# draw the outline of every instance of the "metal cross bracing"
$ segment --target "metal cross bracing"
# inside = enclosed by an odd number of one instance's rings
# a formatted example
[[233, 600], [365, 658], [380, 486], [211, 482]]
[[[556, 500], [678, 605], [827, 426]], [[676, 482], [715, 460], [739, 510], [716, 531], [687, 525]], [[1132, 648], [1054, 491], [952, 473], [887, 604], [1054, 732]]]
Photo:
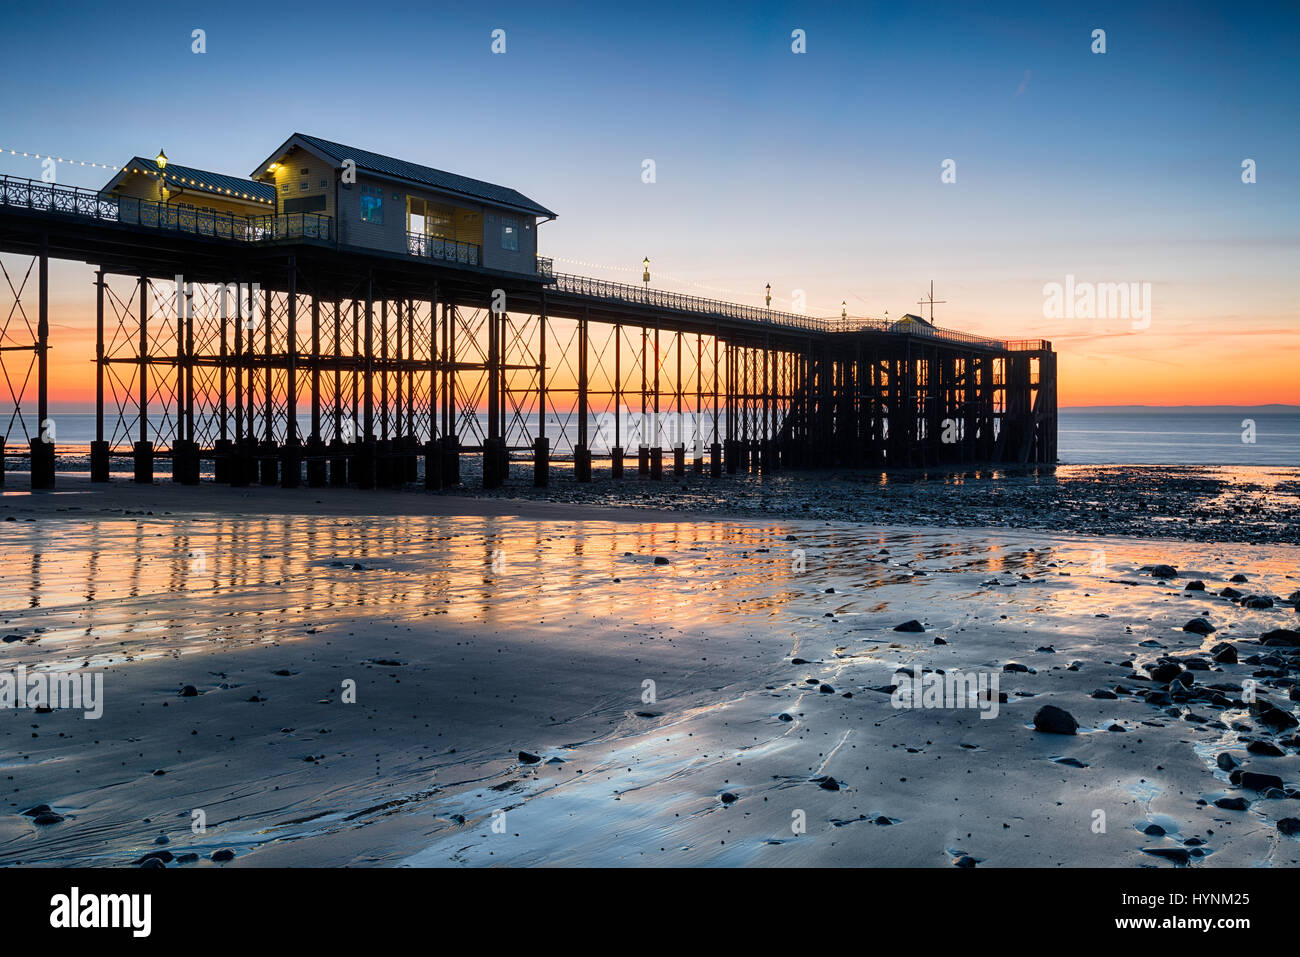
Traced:
[[[45, 397], [42, 390], [45, 381], [40, 369], [42, 353], [48, 348], [48, 325], [42, 326], [47, 295], [45, 290], [47, 258], [40, 254], [27, 258], [0, 256], [0, 276], [4, 280], [0, 292], [0, 370], [4, 391], [0, 401], [9, 406], [0, 426], [0, 465], [6, 456], [15, 455], [9, 449], [16, 441], [21, 442], [19, 455], [33, 456], [42, 435]], [[38, 284], [39, 315], [28, 313], [30, 287]], [[0, 484], [4, 484], [4, 471], [0, 468]]]
[[4, 419], [9, 458], [28, 457], [36, 487], [53, 484], [54, 442], [39, 442], [48, 412], [48, 259], [80, 258], [94, 265], [96, 419], [90, 450], [92, 478], [108, 480], [111, 461], [129, 458], [138, 481], [153, 481], [155, 460], [170, 460], [173, 479], [193, 484], [206, 475], [236, 484], [393, 486], [421, 482], [432, 489], [459, 483], [463, 456], [477, 457], [485, 486], [507, 480], [512, 462], [531, 461], [533, 482], [545, 485], [554, 459], [569, 461], [579, 482], [593, 479], [595, 461], [611, 478], [623, 477], [625, 456], [635, 455], [634, 474], [658, 479], [665, 471], [768, 472], [784, 468], [849, 467], [911, 468], [987, 462], [1050, 464], [1056, 455], [1055, 355], [1045, 341], [1005, 342], [957, 333], [907, 332], [873, 323], [771, 322], [763, 311], [569, 277], [553, 282], [286, 242], [225, 244], [170, 235], [165, 243], [122, 236], [85, 238], [72, 225], [9, 232], [0, 206], [0, 370], [10, 407]]

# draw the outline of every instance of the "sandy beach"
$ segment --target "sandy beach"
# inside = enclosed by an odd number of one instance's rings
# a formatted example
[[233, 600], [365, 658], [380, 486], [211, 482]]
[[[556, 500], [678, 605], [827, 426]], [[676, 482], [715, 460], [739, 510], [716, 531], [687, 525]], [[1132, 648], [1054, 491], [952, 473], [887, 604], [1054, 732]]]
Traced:
[[[950, 527], [807, 518], [798, 507], [768, 518], [696, 511], [416, 493], [91, 484], [69, 475], [54, 495], [8, 490], [0, 501], [0, 670], [103, 675], [103, 717], [62, 709], [0, 709], [5, 803], [0, 819], [0, 865], [130, 865], [151, 855], [168, 866], [475, 865], [1230, 866], [1300, 863], [1300, 769], [1291, 689], [1297, 669], [1297, 551], [1292, 545], [1152, 539], [1031, 529]], [[924, 685], [924, 672], [982, 676], [1000, 700], [912, 702], [897, 692], [903, 674]], [[1045, 705], [1065, 710], [1076, 733], [1037, 731]]]

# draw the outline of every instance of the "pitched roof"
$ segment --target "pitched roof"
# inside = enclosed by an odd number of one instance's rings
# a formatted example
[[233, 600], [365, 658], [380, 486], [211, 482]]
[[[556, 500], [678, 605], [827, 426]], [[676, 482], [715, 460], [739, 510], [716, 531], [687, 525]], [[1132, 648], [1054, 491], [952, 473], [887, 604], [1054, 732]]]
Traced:
[[134, 169], [151, 176], [162, 176], [165, 182], [185, 188], [236, 199], [253, 199], [268, 203], [275, 203], [275, 189], [273, 185], [205, 170], [183, 166], [168, 162], [165, 169], [160, 170], [155, 160], [136, 156], [132, 158], [104, 188], [107, 192]]
[[514, 208], [541, 216], [555, 218], [556, 214], [513, 189], [420, 165], [296, 132], [286, 145], [298, 139], [310, 149], [339, 166], [347, 159], [351, 159], [359, 169], [381, 176], [394, 178], [469, 197], [492, 204]]

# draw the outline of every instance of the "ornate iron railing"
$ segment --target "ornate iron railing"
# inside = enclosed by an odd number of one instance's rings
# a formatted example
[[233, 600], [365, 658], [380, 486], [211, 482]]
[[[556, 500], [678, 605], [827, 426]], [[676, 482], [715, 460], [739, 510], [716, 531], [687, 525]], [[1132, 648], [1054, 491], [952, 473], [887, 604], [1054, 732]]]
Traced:
[[0, 205], [38, 212], [244, 242], [307, 239], [331, 240], [333, 235], [332, 218], [315, 213], [297, 213], [250, 216], [185, 205], [175, 205], [137, 198], [105, 196], [95, 191], [0, 175]]
[[552, 259], [538, 256], [536, 259], [536, 275], [543, 278], [552, 279], [555, 277]]
[[480, 249], [478, 245], [431, 236], [421, 233], [408, 233], [408, 252], [413, 256], [474, 266], [480, 265]]

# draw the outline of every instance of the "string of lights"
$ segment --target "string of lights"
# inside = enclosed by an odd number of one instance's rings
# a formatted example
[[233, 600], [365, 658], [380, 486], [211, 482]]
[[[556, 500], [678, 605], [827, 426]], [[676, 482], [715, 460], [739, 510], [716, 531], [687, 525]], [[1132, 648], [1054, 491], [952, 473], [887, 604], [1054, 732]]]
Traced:
[[99, 168], [117, 172], [121, 167], [114, 165], [87, 161], [75, 160], [48, 154], [24, 151], [4, 147], [0, 147], [0, 154], [8, 153], [13, 156], [20, 156], [39, 160], [52, 159], [59, 163], [64, 163], [74, 166]]
[[[0, 146], [0, 155], [6, 154], [39, 160], [52, 159], [59, 163], [75, 166], [102, 169], [114, 172], [124, 171], [136, 174], [158, 177], [165, 183], [202, 189], [217, 195], [235, 197], [267, 205], [273, 205], [272, 201], [251, 194], [209, 184], [197, 179], [166, 171], [166, 158], [160, 153], [161, 164], [156, 162], [153, 169], [141, 166], [122, 166], [66, 158], [53, 155], [19, 150]], [[749, 292], [702, 283], [670, 273], [661, 273], [665, 278], [675, 283], [682, 284], [710, 292], [740, 297], [751, 296]], [[622, 273], [637, 273], [642, 271], [636, 267], [606, 264], [565, 257], [555, 256], [552, 260], [580, 267]], [[777, 297], [773, 297], [778, 302], [785, 302]]]
[[195, 187], [219, 196], [235, 197], [269, 206], [274, 204], [271, 200], [248, 193], [204, 182], [202, 180], [167, 171], [165, 154], [160, 153], [160, 162], [155, 161], [154, 168], [136, 165], [126, 167], [89, 161], [77, 160], [46, 154], [19, 150], [0, 146], [0, 155], [20, 156], [38, 160], [52, 159], [59, 163], [75, 166], [102, 169], [114, 172], [124, 171], [136, 174], [156, 177], [166, 184]]

